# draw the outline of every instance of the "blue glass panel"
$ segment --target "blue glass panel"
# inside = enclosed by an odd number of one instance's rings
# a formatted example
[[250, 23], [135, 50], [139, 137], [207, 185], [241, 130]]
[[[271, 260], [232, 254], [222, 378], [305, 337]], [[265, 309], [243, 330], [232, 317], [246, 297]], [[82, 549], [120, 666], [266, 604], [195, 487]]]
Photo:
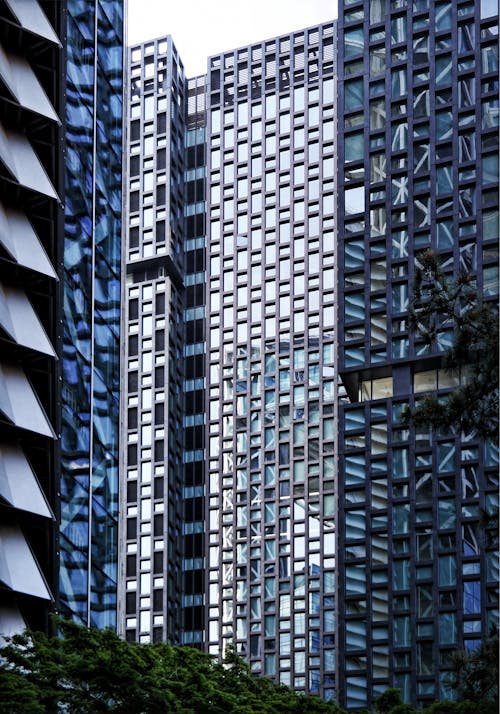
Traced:
[[68, 0], [68, 49], [66, 118], [67, 136], [64, 315], [62, 466], [61, 493], [61, 605], [82, 621], [101, 627], [116, 625], [117, 516], [118, 500], [118, 430], [121, 216], [122, 92], [123, 82], [123, 0]]

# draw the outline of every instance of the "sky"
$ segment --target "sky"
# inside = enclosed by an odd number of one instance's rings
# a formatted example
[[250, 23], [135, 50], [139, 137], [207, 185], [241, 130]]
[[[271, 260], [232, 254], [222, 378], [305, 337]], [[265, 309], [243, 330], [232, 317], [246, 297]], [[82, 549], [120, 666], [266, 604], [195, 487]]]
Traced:
[[331, 20], [336, 16], [337, 0], [128, 0], [128, 45], [170, 34], [182, 60], [187, 78], [206, 73], [207, 57], [229, 50]]

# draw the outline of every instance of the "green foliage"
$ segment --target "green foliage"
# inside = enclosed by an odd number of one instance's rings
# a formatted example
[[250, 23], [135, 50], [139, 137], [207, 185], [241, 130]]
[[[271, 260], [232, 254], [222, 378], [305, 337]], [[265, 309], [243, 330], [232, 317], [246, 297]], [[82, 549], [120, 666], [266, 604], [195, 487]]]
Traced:
[[387, 714], [394, 708], [403, 704], [400, 693], [400, 690], [396, 688], [388, 688], [376, 699], [374, 704], [375, 710], [378, 714]]
[[416, 710], [409, 704], [401, 703], [394, 706], [390, 709], [388, 714], [416, 714]]
[[[40, 632], [28, 632], [11, 638], [6, 646], [0, 649], [0, 714], [98, 714], [103, 711], [121, 714], [315, 714], [345, 714], [335, 703], [297, 693], [264, 677], [253, 677], [248, 665], [239, 657], [233, 644], [227, 649], [223, 664], [195, 649], [162, 643], [146, 644], [127, 643], [110, 630], [88, 629], [58, 618], [57, 623], [61, 636], [50, 638]], [[456, 683], [462, 702], [437, 702], [423, 710], [423, 714], [495, 714], [498, 709], [498, 688], [494, 689], [493, 680], [498, 678], [498, 632], [493, 632], [476, 653], [457, 654]], [[376, 714], [416, 714], [414, 708], [402, 702], [399, 689], [387, 689], [375, 702]], [[496, 655], [496, 669], [490, 665]]]
[[451, 663], [453, 667], [454, 680], [451, 684], [456, 691], [459, 699], [464, 702], [468, 700], [482, 703], [486, 713], [491, 705], [498, 711], [499, 695], [499, 636], [498, 629], [493, 626], [478, 648], [472, 651], [459, 651], [454, 653], [451, 658]]
[[43, 714], [46, 710], [39, 700], [37, 687], [30, 682], [24, 675], [16, 671], [0, 670], [0, 714]]
[[455, 430], [498, 441], [499, 415], [499, 376], [498, 345], [499, 329], [497, 305], [483, 300], [477, 291], [475, 280], [469, 273], [463, 272], [455, 281], [449, 281], [443, 272], [436, 255], [430, 250], [419, 255], [415, 280], [413, 300], [410, 312], [410, 322], [413, 329], [429, 347], [436, 346], [444, 332], [452, 332], [451, 347], [442, 352], [444, 369], [461, 378], [460, 386], [444, 399], [431, 395], [426, 396], [413, 411], [406, 414], [406, 418], [417, 426], [430, 426], [439, 430]]
[[[458, 714], [458, 706], [457, 702], [452, 701], [448, 700], [443, 700], [445, 701], [435, 702], [430, 705], [426, 707], [422, 710], [422, 714]], [[465, 714], [465, 712], [461, 713]]]
[[483, 700], [477, 701], [466, 700], [460, 701], [454, 701], [444, 700], [433, 703], [422, 709], [421, 714], [498, 714], [498, 707], [494, 703]]
[[317, 697], [301, 695], [264, 677], [253, 677], [247, 664], [238, 656], [234, 647], [227, 649], [224, 665], [198, 650], [185, 647], [174, 647], [165, 643], [131, 644], [122, 640], [111, 630], [87, 629], [68, 621], [58, 620], [61, 637], [50, 638], [39, 632], [28, 632], [11, 638], [8, 645], [0, 650], [0, 714], [35, 714], [63, 712], [67, 714], [92, 714], [102, 712], [113, 712], [123, 714], [221, 714], [225, 712], [244, 714], [343, 714], [334, 703], [327, 703]]

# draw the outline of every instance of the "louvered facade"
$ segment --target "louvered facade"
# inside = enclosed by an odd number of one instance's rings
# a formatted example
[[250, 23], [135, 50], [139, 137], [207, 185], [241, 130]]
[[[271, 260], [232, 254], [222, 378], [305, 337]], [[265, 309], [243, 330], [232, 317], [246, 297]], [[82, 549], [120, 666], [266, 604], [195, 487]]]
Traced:
[[65, 3], [45, 3], [34, 0], [2, 0], [0, 7], [0, 633], [9, 634], [27, 625], [43, 629], [47, 627], [47, 613], [57, 593], [56, 534], [60, 417], [60, 303], [64, 177], [64, 167], [62, 162], [64, 65]]

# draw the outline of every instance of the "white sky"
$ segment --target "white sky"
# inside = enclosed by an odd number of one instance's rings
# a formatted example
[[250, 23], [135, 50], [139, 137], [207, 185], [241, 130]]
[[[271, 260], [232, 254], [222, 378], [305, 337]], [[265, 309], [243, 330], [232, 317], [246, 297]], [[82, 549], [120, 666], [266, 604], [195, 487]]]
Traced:
[[150, 39], [170, 34], [183, 62], [187, 78], [206, 73], [206, 61], [208, 56], [331, 20], [337, 13], [337, 0], [128, 0], [128, 44], [132, 45]]

